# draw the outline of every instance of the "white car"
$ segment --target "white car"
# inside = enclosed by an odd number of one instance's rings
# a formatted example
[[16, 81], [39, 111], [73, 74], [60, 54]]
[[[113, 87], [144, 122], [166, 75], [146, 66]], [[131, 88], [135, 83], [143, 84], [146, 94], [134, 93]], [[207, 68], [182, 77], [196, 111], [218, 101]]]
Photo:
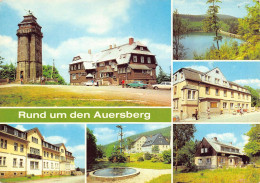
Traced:
[[160, 89], [169, 89], [170, 91], [171, 87], [171, 82], [162, 82], [162, 83], [154, 85], [152, 85], [153, 89], [157, 90]]
[[[93, 86], [93, 83], [90, 81], [86, 82], [84, 82], [83, 85], [86, 86]], [[97, 86], [97, 82], [94, 82], [94, 86]]]

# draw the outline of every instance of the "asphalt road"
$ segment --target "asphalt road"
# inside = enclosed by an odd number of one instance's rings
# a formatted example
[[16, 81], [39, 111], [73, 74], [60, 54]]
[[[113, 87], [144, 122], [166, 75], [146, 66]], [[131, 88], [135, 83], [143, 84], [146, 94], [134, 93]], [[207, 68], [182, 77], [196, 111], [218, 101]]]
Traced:
[[85, 183], [85, 175], [81, 175], [83, 176], [75, 176], [67, 177], [57, 178], [45, 179], [32, 181], [20, 182], [18, 183]]
[[244, 113], [242, 116], [238, 114], [237, 115], [227, 114], [215, 116], [211, 116], [211, 119], [203, 118], [200, 119], [196, 121], [197, 120], [191, 119], [187, 119], [180, 122], [260, 122], [260, 112], [253, 112], [249, 113]]

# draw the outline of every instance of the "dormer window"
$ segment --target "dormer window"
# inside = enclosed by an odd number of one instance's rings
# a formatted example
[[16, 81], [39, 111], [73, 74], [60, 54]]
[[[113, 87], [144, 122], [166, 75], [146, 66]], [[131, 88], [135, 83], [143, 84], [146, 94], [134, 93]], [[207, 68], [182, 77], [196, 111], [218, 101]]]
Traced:
[[144, 50], [143, 47], [140, 47], [140, 50], [143, 51]]
[[219, 72], [220, 71], [216, 70], [216, 73], [219, 74]]
[[4, 126], [4, 131], [7, 132], [7, 126]]
[[215, 84], [219, 84], [220, 79], [216, 78], [215, 79]]
[[25, 138], [25, 134], [23, 133], [21, 133], [21, 138]]
[[17, 136], [18, 136], [18, 131], [16, 130], [14, 130], [14, 135]]

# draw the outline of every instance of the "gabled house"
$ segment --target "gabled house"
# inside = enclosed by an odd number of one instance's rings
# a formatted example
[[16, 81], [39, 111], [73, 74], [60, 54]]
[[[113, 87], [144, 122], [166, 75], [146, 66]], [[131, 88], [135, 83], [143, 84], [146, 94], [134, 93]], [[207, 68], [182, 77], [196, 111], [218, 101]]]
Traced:
[[249, 158], [241, 152], [243, 151], [237, 147], [236, 147], [230, 143], [229, 144], [221, 142], [215, 137], [213, 138], [203, 138], [201, 142], [198, 144], [196, 153], [195, 154], [195, 162], [196, 166], [200, 169], [211, 169], [223, 167], [240, 167], [249, 162]]
[[132, 148], [130, 150], [131, 153], [138, 153], [142, 152], [142, 145], [146, 142], [147, 138], [146, 136], [141, 136], [136, 139], [134, 141], [132, 145]]
[[147, 46], [138, 41], [134, 42], [134, 38], [129, 38], [129, 42], [120, 46], [113, 45], [115, 46], [110, 45], [108, 49], [102, 51], [94, 54], [89, 50], [87, 54], [79, 56], [75, 56], [72, 61], [69, 65], [70, 79], [70, 83], [73, 85], [84, 85], [85, 82], [97, 82], [101, 85], [120, 85], [123, 79], [126, 83], [130, 83], [134, 81], [142, 81], [147, 84], [156, 84], [156, 69], [157, 63], [155, 55], [151, 53]]
[[142, 145], [142, 152], [146, 152], [153, 153], [152, 149], [154, 148], [152, 147], [158, 146], [159, 150], [158, 154], [159, 153], [160, 153], [166, 150], [169, 150], [170, 148], [170, 144], [168, 140], [166, 140], [166, 139], [163, 135], [159, 133], [160, 134], [158, 134], [151, 136], [147, 137], [147, 138], [146, 142]]
[[170, 145], [169, 140], [165, 138], [161, 133], [149, 136], [141, 136], [134, 140], [132, 147], [129, 151], [131, 153], [138, 153], [145, 152], [154, 153], [152, 150], [154, 146], [158, 146], [158, 153], [160, 153], [166, 150], [168, 150], [170, 149]]
[[178, 115], [182, 121], [182, 119], [191, 118], [195, 113], [196, 108], [200, 116], [206, 116], [208, 107], [210, 110], [210, 114], [232, 113], [236, 112], [242, 108], [246, 112], [251, 112], [251, 95], [248, 89], [233, 82], [229, 81], [223, 74], [219, 68], [215, 68], [207, 72], [203, 72], [189, 68], [181, 68], [173, 74], [173, 115]]

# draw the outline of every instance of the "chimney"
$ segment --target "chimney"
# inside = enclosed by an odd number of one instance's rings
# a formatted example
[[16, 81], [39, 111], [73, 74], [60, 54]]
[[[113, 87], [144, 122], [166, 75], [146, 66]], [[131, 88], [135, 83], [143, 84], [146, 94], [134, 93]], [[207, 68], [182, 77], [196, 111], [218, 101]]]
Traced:
[[132, 45], [134, 41], [134, 38], [129, 38], [129, 45]]
[[212, 138], [216, 141], [217, 141], [217, 137]]
[[109, 49], [112, 49], [112, 45], [109, 45]]
[[88, 52], [88, 54], [91, 54], [91, 49], [89, 49]]

